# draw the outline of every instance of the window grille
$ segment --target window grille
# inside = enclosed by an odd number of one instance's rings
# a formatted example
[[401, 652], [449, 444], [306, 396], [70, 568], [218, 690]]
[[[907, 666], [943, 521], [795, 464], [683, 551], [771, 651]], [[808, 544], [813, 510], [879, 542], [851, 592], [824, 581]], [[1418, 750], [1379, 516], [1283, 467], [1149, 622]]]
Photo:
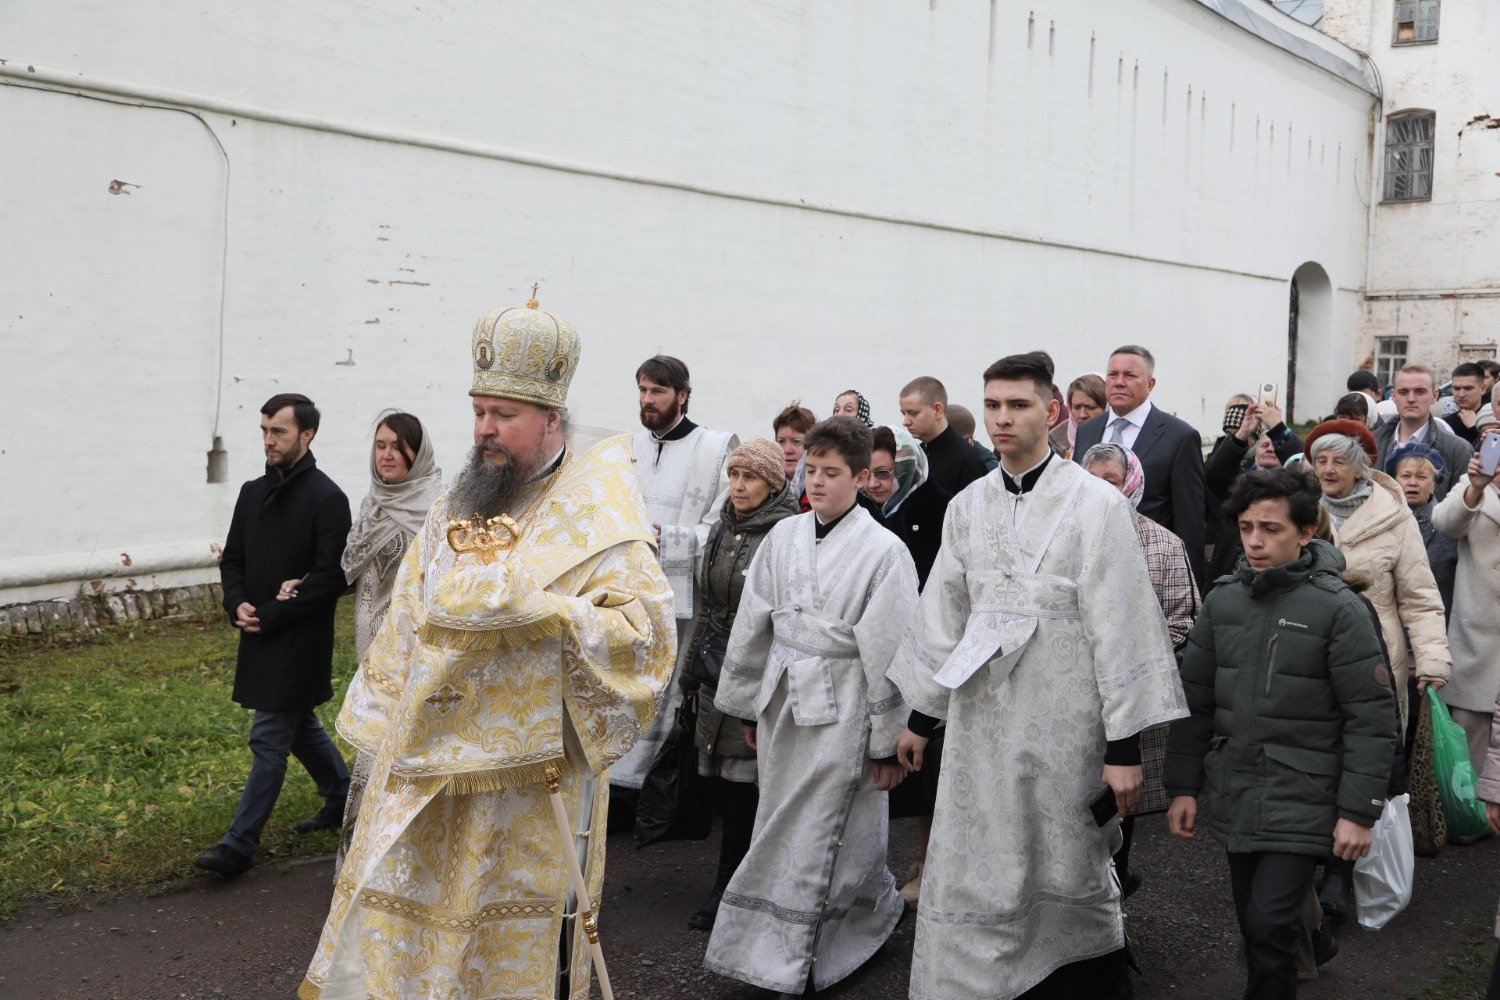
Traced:
[[1391, 116], [1387, 126], [1384, 189], [1384, 201], [1414, 201], [1429, 200], [1432, 195], [1435, 116], [1433, 112], [1409, 112]]

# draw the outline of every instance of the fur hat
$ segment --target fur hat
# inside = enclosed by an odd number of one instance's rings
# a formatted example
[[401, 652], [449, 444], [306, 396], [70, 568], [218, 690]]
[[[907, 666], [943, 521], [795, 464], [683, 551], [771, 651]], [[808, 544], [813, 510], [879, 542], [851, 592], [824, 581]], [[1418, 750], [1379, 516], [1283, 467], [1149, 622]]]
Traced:
[[746, 441], [731, 452], [728, 462], [728, 469], [740, 468], [767, 481], [775, 491], [781, 489], [786, 481], [784, 456], [780, 448], [772, 441], [762, 438]]
[[1362, 423], [1352, 420], [1339, 419], [1324, 421], [1310, 432], [1304, 442], [1304, 453], [1311, 456], [1314, 442], [1320, 438], [1332, 434], [1344, 435], [1352, 438], [1360, 444], [1368, 456], [1372, 467], [1378, 462], [1379, 447], [1371, 431]]

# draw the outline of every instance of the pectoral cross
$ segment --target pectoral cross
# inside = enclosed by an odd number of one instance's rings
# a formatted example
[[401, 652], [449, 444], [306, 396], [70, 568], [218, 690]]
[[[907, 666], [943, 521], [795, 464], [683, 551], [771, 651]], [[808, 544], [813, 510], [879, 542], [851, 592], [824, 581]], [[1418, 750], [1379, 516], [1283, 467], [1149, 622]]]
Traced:
[[444, 684], [438, 691], [424, 699], [425, 703], [434, 706], [440, 715], [447, 715], [464, 699], [464, 695], [449, 684]]

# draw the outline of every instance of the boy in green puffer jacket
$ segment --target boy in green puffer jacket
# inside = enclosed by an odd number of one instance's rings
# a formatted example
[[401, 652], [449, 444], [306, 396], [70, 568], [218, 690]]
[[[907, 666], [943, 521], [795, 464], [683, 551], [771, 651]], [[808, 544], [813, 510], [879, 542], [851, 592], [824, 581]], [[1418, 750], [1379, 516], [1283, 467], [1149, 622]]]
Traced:
[[1359, 596], [1338, 578], [1345, 561], [1333, 546], [1314, 538], [1318, 509], [1317, 487], [1297, 471], [1265, 470], [1248, 472], [1233, 488], [1223, 514], [1238, 524], [1246, 558], [1234, 575], [1219, 579], [1189, 637], [1181, 675], [1191, 715], [1172, 724], [1162, 782], [1173, 799], [1167, 820], [1172, 834], [1190, 840], [1196, 824], [1196, 796], [1206, 788], [1210, 834], [1227, 849], [1235, 905], [1250, 970], [1245, 998], [1295, 998], [1300, 906], [1308, 893], [1318, 861], [1330, 855], [1350, 861], [1369, 853], [1370, 829], [1383, 810], [1397, 738], [1389, 672], [1371, 616]]

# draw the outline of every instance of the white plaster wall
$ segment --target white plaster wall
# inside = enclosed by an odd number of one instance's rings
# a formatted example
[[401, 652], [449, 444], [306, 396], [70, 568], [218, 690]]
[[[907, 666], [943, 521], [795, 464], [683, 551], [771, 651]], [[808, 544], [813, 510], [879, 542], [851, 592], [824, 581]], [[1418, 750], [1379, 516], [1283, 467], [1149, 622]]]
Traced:
[[[1435, 112], [1434, 181], [1431, 201], [1377, 205], [1371, 249], [1371, 301], [1360, 311], [1360, 354], [1370, 354], [1379, 336], [1407, 336], [1410, 340], [1410, 358], [1447, 369], [1470, 355], [1462, 346], [1500, 342], [1500, 127], [1488, 127], [1500, 114], [1500, 3], [1450, 2], [1442, 4], [1438, 39], [1435, 43], [1392, 45], [1393, 0], [1328, 0], [1325, 23], [1332, 34], [1372, 54], [1384, 84], [1383, 116], [1416, 108]], [[1377, 199], [1384, 183], [1377, 177]], [[1377, 157], [1377, 175], [1384, 161]]]
[[[1287, 280], [1307, 260], [1321, 264], [1335, 288], [1330, 330], [1303, 330], [1304, 402], [1334, 395], [1350, 356], [1364, 241], [1368, 96], [1224, 22], [1192, 0], [1039, 1], [1029, 9], [972, 2], [867, 5], [782, 2], [732, 8], [682, 2], [641, 5], [458, 2], [317, 10], [281, 0], [246, 10], [164, 1], [150, 15], [101, 3], [24, 0], [0, 8], [0, 53], [15, 84], [70, 75], [117, 92], [171, 89], [202, 118], [0, 88], [0, 121], [29, 154], [0, 161], [0, 181], [30, 196], [0, 204], [0, 222], [38, 245], [28, 269], [0, 272], [0, 330], [8, 360], [0, 379], [5, 428], [47, 413], [34, 442], [7, 433], [0, 469], [0, 513], [28, 529], [0, 540], [0, 583], [56, 557], [219, 539], [239, 483], [261, 471], [256, 410], [274, 391], [306, 391], [325, 411], [315, 453], [356, 502], [366, 489], [369, 423], [384, 406], [411, 408], [433, 429], [444, 468], [456, 468], [467, 445], [468, 328], [490, 305], [520, 303], [535, 278], [544, 304], [576, 322], [585, 350], [572, 398], [579, 422], [634, 427], [634, 365], [658, 349], [683, 356], [694, 370], [696, 419], [748, 435], [769, 434], [769, 417], [796, 396], [825, 416], [835, 392], [856, 385], [892, 420], [898, 387], [918, 373], [945, 378], [955, 400], [977, 408], [981, 369], [1003, 353], [1044, 346], [1057, 357], [1060, 381], [1104, 363], [1111, 346], [1137, 340], [1160, 355], [1158, 403], [1211, 431], [1225, 396], [1286, 372]], [[327, 119], [335, 129], [416, 133], [637, 176], [628, 181], [276, 123], [286, 113]], [[69, 391], [88, 352], [105, 351], [110, 389], [86, 382], [90, 425], [111, 442], [76, 432]], [[205, 484], [204, 461], [216, 421], [230, 456], [229, 484]], [[227, 240], [225, 345], [218, 377], [219, 256]], [[105, 193], [114, 178], [141, 185], [126, 196]], [[1324, 385], [1308, 358], [1332, 358]], [[205, 111], [222, 100], [254, 113]]]

